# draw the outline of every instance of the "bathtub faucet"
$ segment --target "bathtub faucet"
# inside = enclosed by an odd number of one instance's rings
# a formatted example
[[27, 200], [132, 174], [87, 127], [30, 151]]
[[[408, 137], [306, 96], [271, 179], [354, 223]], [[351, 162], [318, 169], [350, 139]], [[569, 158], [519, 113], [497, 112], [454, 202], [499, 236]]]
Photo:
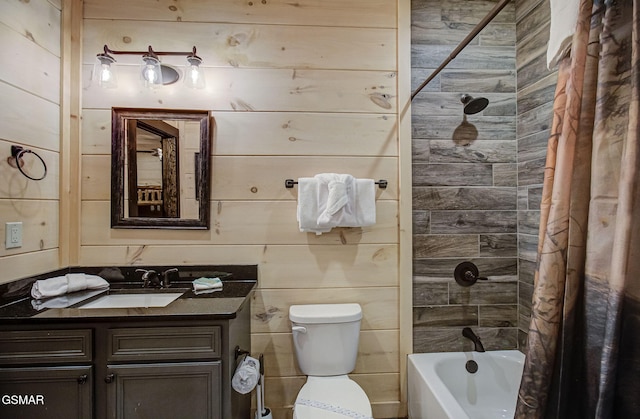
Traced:
[[479, 337], [475, 334], [471, 328], [467, 327], [465, 327], [462, 331], [462, 335], [466, 338], [470, 339], [474, 344], [475, 346], [475, 351], [480, 352], [485, 352], [484, 346], [483, 345]]

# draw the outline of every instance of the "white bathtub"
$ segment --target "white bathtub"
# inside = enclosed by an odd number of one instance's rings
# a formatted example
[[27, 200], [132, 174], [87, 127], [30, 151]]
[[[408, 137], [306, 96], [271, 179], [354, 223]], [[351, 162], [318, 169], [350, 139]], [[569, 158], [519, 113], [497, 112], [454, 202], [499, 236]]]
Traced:
[[[486, 419], [513, 418], [523, 369], [524, 355], [516, 350], [503, 350], [505, 351], [436, 353], [414, 354], [408, 356], [408, 407], [410, 419]], [[465, 367], [468, 360], [474, 360], [478, 366], [477, 373], [468, 373]]]

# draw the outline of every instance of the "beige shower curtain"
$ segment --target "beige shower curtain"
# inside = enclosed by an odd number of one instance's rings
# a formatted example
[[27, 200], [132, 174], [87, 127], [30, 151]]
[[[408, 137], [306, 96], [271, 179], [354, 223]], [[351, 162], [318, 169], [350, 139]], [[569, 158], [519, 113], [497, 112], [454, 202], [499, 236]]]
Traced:
[[552, 134], [549, 141], [542, 200], [537, 266], [525, 368], [519, 394], [515, 418], [640, 418], [640, 195], [639, 116], [640, 64], [640, 0], [581, 0], [580, 15], [570, 54], [560, 63], [554, 108]]

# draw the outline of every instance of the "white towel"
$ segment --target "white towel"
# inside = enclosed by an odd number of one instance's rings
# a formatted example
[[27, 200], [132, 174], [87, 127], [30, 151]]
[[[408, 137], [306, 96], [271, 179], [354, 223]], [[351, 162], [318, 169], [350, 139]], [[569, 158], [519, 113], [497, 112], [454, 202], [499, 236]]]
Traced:
[[318, 191], [319, 187], [318, 180], [314, 178], [298, 178], [298, 195], [297, 220], [299, 223], [299, 228], [301, 232], [313, 232], [317, 235], [330, 231], [331, 228], [322, 227], [318, 226], [317, 221], [319, 212], [318, 209]]
[[105, 289], [109, 287], [109, 283], [101, 277], [96, 275], [89, 275], [81, 273], [72, 273], [57, 277], [34, 281], [31, 291], [32, 298], [40, 299], [54, 297], [86, 289]]
[[300, 178], [298, 182], [298, 207], [297, 218], [299, 222], [300, 232], [314, 232], [318, 235], [329, 231], [334, 227], [363, 227], [375, 224], [376, 219], [375, 200], [375, 182], [371, 179], [356, 179], [350, 175], [326, 173], [317, 175], [313, 178]]
[[576, 28], [578, 17], [580, 0], [550, 0], [551, 17], [550, 28], [550, 33], [547, 51], [547, 64], [549, 69], [555, 67], [571, 48], [572, 40]]
[[341, 223], [352, 224], [356, 222], [355, 218], [356, 216], [354, 209], [355, 197], [355, 180], [352, 175], [340, 174], [326, 173], [316, 175], [315, 178], [318, 182], [318, 213], [317, 224], [321, 227], [336, 227]]

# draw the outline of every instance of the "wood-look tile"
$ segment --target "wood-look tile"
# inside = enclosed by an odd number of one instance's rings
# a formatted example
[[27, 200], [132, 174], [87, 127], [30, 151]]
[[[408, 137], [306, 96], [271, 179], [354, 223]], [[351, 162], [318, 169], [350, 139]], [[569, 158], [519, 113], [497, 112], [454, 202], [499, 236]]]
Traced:
[[520, 186], [535, 185], [542, 184], [544, 177], [544, 173], [546, 162], [546, 157], [540, 159], [525, 161], [518, 164], [518, 185]]
[[518, 252], [518, 247], [517, 234], [480, 234], [480, 256], [485, 257], [516, 257]]
[[550, 21], [548, 21], [540, 27], [535, 29], [535, 31], [525, 40], [518, 40], [516, 44], [516, 68], [522, 68], [529, 62], [542, 54], [546, 54], [548, 39], [549, 41]]
[[484, 233], [515, 233], [517, 230], [517, 215], [516, 211], [506, 211], [487, 210], [483, 211], [432, 211], [431, 218], [431, 232], [435, 234], [468, 234], [475, 233], [479, 234]]
[[528, 284], [521, 281], [518, 285], [518, 299], [520, 308], [520, 312], [522, 315], [523, 311], [521, 310], [530, 310], [523, 313], [530, 316], [530, 311], [532, 306], [532, 302], [533, 292], [534, 288], [532, 284]]
[[518, 306], [514, 304], [508, 305], [479, 305], [479, 326], [484, 327], [517, 327], [518, 323]]
[[481, 276], [488, 277], [491, 283], [502, 283], [501, 280], [510, 281], [515, 281], [517, 278], [517, 258], [439, 258], [437, 259], [422, 259], [414, 260], [413, 267], [413, 271], [414, 275], [423, 277], [425, 281], [429, 279], [436, 280], [449, 280], [451, 286], [459, 286], [454, 282], [453, 275], [456, 266], [463, 261], [469, 261], [473, 263], [477, 266]]
[[430, 212], [426, 211], [414, 210], [412, 213], [413, 222], [412, 233], [415, 234], [426, 234], [430, 233]]
[[506, 163], [500, 164], [493, 164], [493, 185], [500, 187], [516, 187], [518, 182], [518, 173], [516, 164]]
[[538, 235], [539, 231], [540, 215], [540, 211], [531, 210], [533, 211], [518, 211], [518, 233], [522, 234], [533, 235]]
[[447, 306], [440, 306], [418, 307], [413, 307], [413, 327], [433, 327], [478, 326], [478, 307], [473, 305], [449, 305]]
[[517, 103], [518, 113], [522, 114], [554, 101], [557, 79], [557, 71], [554, 71], [535, 83], [523, 89], [518, 92]]
[[[476, 26], [472, 24], [444, 22], [440, 20], [424, 20], [420, 21], [412, 17], [411, 34], [411, 44], [446, 45], [451, 46], [451, 49], [455, 48], [469, 33]], [[470, 41], [469, 45], [477, 45], [480, 43], [479, 36]], [[508, 25], [514, 27], [513, 31], [514, 35], [512, 39], [515, 40], [515, 25]]]
[[538, 240], [538, 235], [518, 234], [518, 258], [525, 259], [534, 262], [537, 260]]
[[553, 120], [553, 102], [548, 102], [540, 106], [529, 111], [519, 114], [517, 120], [517, 137], [520, 138], [546, 130], [550, 128]]
[[493, 177], [492, 166], [488, 164], [476, 164], [468, 163], [464, 164], [456, 163], [443, 163], [433, 164], [413, 163], [413, 186], [491, 186], [493, 183]]
[[432, 305], [447, 305], [449, 300], [449, 284], [446, 282], [414, 282], [413, 287], [413, 306], [418, 307]]
[[547, 148], [550, 132], [550, 128], [518, 139], [518, 148], [517, 157], [519, 162], [523, 162], [528, 161], [542, 159], [546, 158]]
[[[450, 118], [453, 115], [460, 115], [458, 122], [454, 127], [457, 127], [463, 119], [463, 105], [460, 100], [461, 92], [465, 92], [474, 96], [480, 96], [485, 97], [490, 101], [489, 105], [483, 112], [467, 117], [467, 123], [475, 123], [485, 116], [502, 117], [515, 117], [516, 113], [516, 104], [514, 92], [508, 93], [485, 93], [481, 92], [482, 86], [480, 83], [475, 87], [475, 79], [470, 74], [467, 85], [453, 91], [432, 92], [432, 91], [425, 92], [424, 90], [416, 96], [412, 103], [412, 117], [415, 118], [419, 115], [430, 118], [439, 117], [446, 117]], [[450, 120], [451, 123], [456, 123], [456, 120]], [[485, 122], [482, 126], [489, 125]], [[444, 78], [440, 79], [444, 82]]]
[[479, 33], [480, 44], [483, 46], [513, 46], [516, 42], [515, 32], [516, 28], [515, 24], [511, 23], [490, 23]]
[[428, 210], [516, 210], [516, 188], [493, 187], [415, 187], [413, 189], [414, 208]]
[[522, 308], [522, 305], [520, 308], [520, 312], [518, 318], [518, 329], [521, 330], [528, 332], [530, 324], [531, 318], [529, 309]]
[[[473, 343], [468, 339], [463, 337], [461, 333], [462, 327], [454, 328], [414, 328], [413, 347], [414, 353], [443, 352], [452, 352], [473, 351]], [[517, 328], [479, 328], [473, 328], [475, 333], [479, 336], [486, 350], [513, 349], [517, 347]]]
[[519, 325], [518, 336], [518, 348], [521, 352], [526, 353], [525, 351], [527, 347], [528, 335], [528, 326], [526, 329], [522, 328]]
[[484, 117], [492, 116], [497, 117], [503, 116], [507, 117], [516, 115], [517, 111], [517, 104], [513, 94], [499, 93], [501, 94], [484, 93], [486, 94], [480, 94], [490, 100], [488, 107], [480, 114]]
[[[531, 38], [535, 36], [537, 32], [547, 24], [550, 20], [550, 10], [548, 2], [545, 1], [538, 4], [525, 15], [522, 19], [517, 22], [516, 35], [518, 42], [526, 42]], [[548, 32], [546, 32], [546, 37], [548, 38]]]
[[[463, 122], [463, 116], [438, 116], [438, 117], [416, 113], [417, 108], [412, 107], [412, 137], [415, 138], [439, 140], [453, 140], [455, 131]], [[516, 118], [509, 116], [484, 116], [470, 115], [465, 123], [473, 125], [478, 132], [476, 141], [494, 140], [516, 140]], [[462, 108], [458, 113], [462, 114]]]
[[482, 71], [473, 69], [453, 70], [445, 70], [441, 71], [441, 91], [446, 92], [455, 92], [459, 95], [462, 91], [470, 94], [485, 93], [510, 93], [512, 100], [516, 87], [516, 74], [515, 70], [504, 70]]
[[543, 189], [542, 186], [537, 186], [533, 187], [528, 187], [528, 199], [527, 197], [528, 204], [528, 210], [540, 210], [540, 208], [542, 197], [542, 193]]
[[[438, 3], [441, 4], [442, 20], [446, 22], [466, 23], [475, 25], [491, 11], [495, 6], [495, 2], [486, 0], [477, 0], [473, 2], [473, 6], [471, 7], [468, 0], [444, 0]], [[510, 1], [504, 8], [493, 20], [494, 23], [515, 23], [515, 5]]]
[[[518, 285], [516, 281], [506, 282], [496, 282], [491, 280], [483, 281], [480, 280], [470, 287], [463, 287], [456, 284], [451, 284], [449, 293], [450, 299], [450, 304], [476, 304], [480, 305], [485, 304], [518, 304]], [[481, 276], [486, 274], [480, 271]]]
[[453, 257], [475, 257], [479, 256], [479, 250], [478, 235], [432, 235], [414, 234], [413, 239], [413, 259], [424, 258]]
[[552, 69], [550, 70], [547, 66], [546, 51], [541, 51], [539, 55], [533, 57], [527, 62], [520, 67], [517, 67], [518, 81], [518, 90], [521, 90], [535, 83], [544, 77], [556, 70]]
[[412, 159], [413, 163], [429, 162], [430, 158], [430, 140], [414, 139], [412, 141]]
[[521, 211], [528, 210], [528, 188], [525, 186], [519, 186], [517, 189], [517, 209]]
[[[460, 69], [473, 68], [485, 70], [488, 69], [511, 69], [515, 68], [515, 48], [511, 46], [475, 46], [471, 45], [462, 50], [455, 59], [448, 64], [448, 69]], [[431, 45], [415, 44], [411, 46], [411, 57], [412, 67], [423, 68], [436, 68], [446, 59], [452, 51], [451, 45]]]
[[536, 262], [531, 261], [524, 259], [519, 259], [518, 264], [518, 277], [519, 281], [533, 286], [536, 267]]
[[476, 141], [467, 146], [456, 145], [452, 140], [428, 140], [430, 149], [429, 154], [429, 159], [433, 163], [515, 163], [516, 159], [516, 143], [513, 141], [494, 141], [490, 140], [480, 141]]
[[515, 0], [516, 16], [516, 22], [518, 22], [525, 17], [529, 13], [539, 4], [548, 0]]
[[[411, 73], [411, 88], [412, 92], [420, 86], [424, 80], [425, 80], [432, 74], [435, 69], [412, 68]], [[414, 102], [421, 99], [424, 94], [428, 92], [440, 92], [440, 74], [438, 74], [421, 90], [419, 94], [415, 97]]]

